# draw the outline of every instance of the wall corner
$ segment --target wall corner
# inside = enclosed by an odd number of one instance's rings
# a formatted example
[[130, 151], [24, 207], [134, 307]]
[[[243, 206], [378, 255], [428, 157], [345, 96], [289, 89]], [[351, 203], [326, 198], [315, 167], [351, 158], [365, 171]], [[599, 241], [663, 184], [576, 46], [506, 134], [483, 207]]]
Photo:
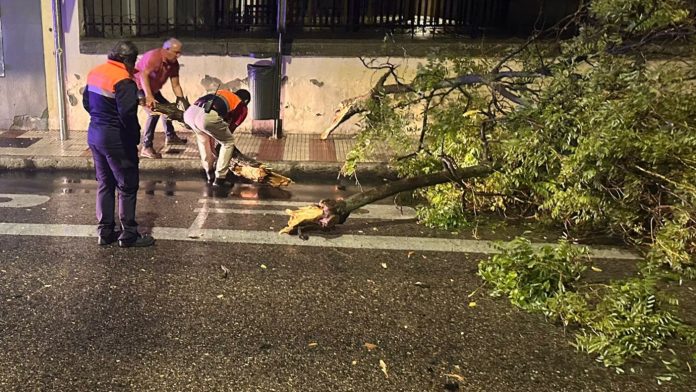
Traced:
[[59, 122], [57, 82], [55, 77], [56, 71], [55, 49], [53, 35], [53, 25], [52, 0], [41, 0], [41, 21], [43, 40], [44, 63], [45, 77], [47, 110], [48, 114], [48, 130], [55, 130], [59, 128]]

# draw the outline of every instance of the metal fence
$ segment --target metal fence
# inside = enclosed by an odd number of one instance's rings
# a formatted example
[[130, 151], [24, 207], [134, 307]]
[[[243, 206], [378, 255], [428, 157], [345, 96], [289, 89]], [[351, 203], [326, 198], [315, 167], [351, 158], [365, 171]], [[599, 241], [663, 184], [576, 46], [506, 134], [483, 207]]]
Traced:
[[385, 32], [418, 35], [424, 34], [453, 33], [475, 34], [483, 30], [503, 30], [507, 16], [509, 0], [383, 0], [379, 1], [361, 0], [333, 0], [323, 1], [300, 0], [288, 2], [288, 29], [297, 33], [319, 32], [352, 33], [381, 33]]
[[[510, 0], [287, 0], [286, 22], [288, 33], [292, 35], [324, 36], [328, 34], [343, 36], [390, 33], [411, 35], [450, 34], [464, 34], [475, 35], [484, 31], [504, 31]], [[85, 37], [131, 37], [164, 36], [168, 35], [225, 37], [244, 36], [270, 36], [276, 32], [277, 0], [83, 0], [83, 26]]]

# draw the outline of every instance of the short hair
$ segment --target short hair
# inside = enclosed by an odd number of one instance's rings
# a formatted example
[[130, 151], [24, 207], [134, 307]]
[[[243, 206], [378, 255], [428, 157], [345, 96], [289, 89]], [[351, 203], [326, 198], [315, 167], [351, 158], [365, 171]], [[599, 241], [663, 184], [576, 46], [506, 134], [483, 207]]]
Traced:
[[136, 45], [131, 41], [126, 40], [122, 40], [117, 42], [115, 46], [111, 50], [107, 56], [109, 60], [117, 61], [122, 63], [134, 69], [136, 60], [138, 53], [138, 49]]
[[172, 37], [171, 37], [164, 42], [162, 47], [165, 49], [169, 49], [173, 46], [178, 45], [178, 46], [182, 46], [182, 42], [176, 38]]
[[251, 96], [249, 91], [245, 89], [241, 89], [234, 92], [234, 94], [238, 96], [241, 100], [247, 104], [251, 101]]

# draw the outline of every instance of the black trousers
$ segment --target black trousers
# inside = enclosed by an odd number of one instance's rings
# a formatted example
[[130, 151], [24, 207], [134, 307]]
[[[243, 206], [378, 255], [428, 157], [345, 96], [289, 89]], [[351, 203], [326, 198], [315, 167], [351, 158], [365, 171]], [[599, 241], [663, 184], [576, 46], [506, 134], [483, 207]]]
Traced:
[[118, 188], [119, 212], [119, 218], [122, 230], [118, 239], [127, 242], [132, 242], [138, 238], [137, 223], [135, 219], [137, 193], [139, 186], [139, 162], [137, 145], [126, 147], [111, 147], [89, 144], [93, 157], [98, 185], [96, 200], [96, 215], [98, 222], [98, 234], [102, 237], [107, 237], [114, 231], [115, 223], [114, 213], [115, 209], [115, 192]]

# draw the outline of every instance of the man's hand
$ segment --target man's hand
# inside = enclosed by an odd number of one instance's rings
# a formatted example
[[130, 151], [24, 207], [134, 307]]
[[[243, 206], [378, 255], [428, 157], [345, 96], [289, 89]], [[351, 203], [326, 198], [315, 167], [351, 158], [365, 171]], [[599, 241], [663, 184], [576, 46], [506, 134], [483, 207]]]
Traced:
[[176, 105], [179, 106], [180, 104], [184, 111], [188, 109], [191, 106], [190, 103], [186, 97], [177, 97], [176, 101]]
[[152, 95], [146, 95], [145, 100], [145, 107], [150, 109], [150, 110], [154, 109], [154, 105], [156, 101]]

